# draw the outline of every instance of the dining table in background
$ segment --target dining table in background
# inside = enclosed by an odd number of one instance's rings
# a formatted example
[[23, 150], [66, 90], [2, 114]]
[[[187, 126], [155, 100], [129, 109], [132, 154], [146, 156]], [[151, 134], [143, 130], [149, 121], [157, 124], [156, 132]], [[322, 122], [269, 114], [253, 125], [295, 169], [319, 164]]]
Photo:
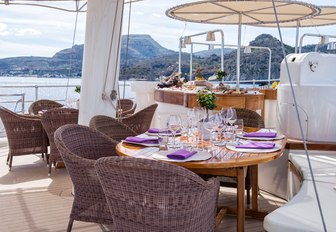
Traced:
[[[202, 161], [176, 162], [172, 161], [169, 163], [181, 166], [190, 170], [198, 174], [207, 175], [237, 177], [237, 208], [235, 209], [225, 207], [220, 210], [217, 216], [216, 223], [219, 223], [226, 213], [233, 214], [237, 214], [237, 231], [240, 232], [244, 231], [245, 215], [261, 219], [268, 213], [264, 212], [260, 212], [258, 209], [258, 164], [266, 163], [276, 159], [281, 156], [285, 148], [287, 139], [284, 136], [282, 139], [271, 141], [279, 145], [279, 150], [271, 152], [262, 152], [258, 153], [252, 152], [238, 152], [227, 149], [225, 146], [216, 148], [214, 153], [210, 159]], [[129, 156], [139, 158], [155, 159], [151, 155], [159, 150], [157, 147], [146, 147], [139, 145], [120, 142], [117, 146], [117, 153], [121, 156]], [[247, 166], [251, 168], [252, 180], [252, 206], [249, 210], [245, 208], [245, 175], [247, 170]], [[249, 127], [248, 131], [253, 131], [253, 129]]]

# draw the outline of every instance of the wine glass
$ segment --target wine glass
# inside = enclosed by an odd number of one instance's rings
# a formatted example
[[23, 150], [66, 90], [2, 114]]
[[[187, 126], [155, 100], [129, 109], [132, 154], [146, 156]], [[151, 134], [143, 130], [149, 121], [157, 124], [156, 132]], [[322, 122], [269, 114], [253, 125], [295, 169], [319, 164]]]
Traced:
[[181, 130], [182, 126], [182, 121], [179, 115], [170, 115], [168, 119], [167, 125], [170, 131], [172, 132], [173, 136], [173, 143], [172, 147], [175, 148], [177, 148], [176, 142], [175, 140], [176, 134], [178, 130]]
[[232, 111], [228, 109], [230, 108], [224, 108], [224, 106], [221, 110], [221, 115], [224, 122], [224, 124], [228, 124], [229, 119], [232, 117]]
[[237, 117], [236, 110], [230, 107], [228, 110], [228, 115], [230, 115], [229, 119], [228, 120], [228, 121], [231, 126], [231, 128], [237, 119]]

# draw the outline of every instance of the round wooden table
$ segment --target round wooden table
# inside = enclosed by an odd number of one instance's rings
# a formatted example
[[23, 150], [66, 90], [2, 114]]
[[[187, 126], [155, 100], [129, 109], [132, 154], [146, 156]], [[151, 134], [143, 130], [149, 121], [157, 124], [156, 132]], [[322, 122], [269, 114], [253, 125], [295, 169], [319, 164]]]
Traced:
[[[258, 202], [257, 198], [258, 194], [258, 164], [269, 162], [281, 156], [286, 144], [286, 138], [279, 140], [274, 140], [273, 142], [281, 145], [280, 149], [274, 152], [264, 153], [246, 153], [231, 151], [224, 147], [220, 147], [218, 152], [211, 158], [205, 161], [179, 162], [168, 162], [170, 163], [184, 167], [198, 174], [207, 174], [219, 176], [229, 176], [237, 178], [237, 209], [231, 209], [221, 210], [219, 214], [220, 217], [217, 216], [217, 221], [220, 221], [224, 217], [225, 212], [237, 214], [237, 231], [244, 231], [245, 215], [253, 216], [259, 218], [263, 218], [266, 214], [258, 211]], [[129, 156], [139, 158], [144, 158], [153, 159], [151, 155], [158, 150], [158, 148], [152, 147], [145, 147], [138, 145], [129, 144], [121, 142], [117, 146], [116, 148], [118, 155], [125, 156]], [[244, 197], [245, 183], [245, 175], [247, 170], [247, 166], [251, 168], [252, 180], [252, 209], [245, 209], [245, 201]]]

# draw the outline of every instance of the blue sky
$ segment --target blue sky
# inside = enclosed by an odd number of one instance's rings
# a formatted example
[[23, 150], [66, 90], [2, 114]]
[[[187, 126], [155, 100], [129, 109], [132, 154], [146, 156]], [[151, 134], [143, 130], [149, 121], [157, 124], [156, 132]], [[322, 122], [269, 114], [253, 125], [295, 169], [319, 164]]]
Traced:
[[[71, 47], [72, 43], [75, 20], [75, 13], [71, 13], [44, 8], [12, 5], [6, 6], [0, 4], [0, 58], [20, 56], [51, 56], [60, 50]], [[181, 35], [190, 35], [215, 29], [220, 29], [225, 32], [225, 44], [237, 44], [237, 26], [227, 26], [192, 23], [187, 23], [171, 19], [165, 15], [165, 11], [169, 8], [177, 5], [186, 3], [191, 1], [183, 0], [171, 0], [167, 1], [149, 0], [144, 1], [133, 4], [130, 28], [130, 34], [149, 34], [158, 42], [163, 46], [169, 49], [178, 50], [178, 40]], [[272, 28], [261, 28], [249, 26], [242, 26], [242, 44], [246, 45], [257, 36], [262, 33], [267, 33], [279, 38], [277, 30]], [[85, 35], [85, 13], [79, 13], [79, 18], [75, 42], [77, 44], [83, 44]], [[306, 33], [314, 33], [331, 34], [336, 35], [336, 25], [299, 30], [301, 34]], [[295, 29], [282, 29], [283, 38], [285, 43], [294, 46], [295, 40]], [[308, 0], [309, 3], [320, 5], [336, 5], [335, 0]], [[307, 39], [304, 43], [317, 43], [318, 39]], [[125, 12], [125, 17], [127, 20], [129, 10], [126, 5]], [[127, 31], [127, 21], [124, 22], [124, 35]]]

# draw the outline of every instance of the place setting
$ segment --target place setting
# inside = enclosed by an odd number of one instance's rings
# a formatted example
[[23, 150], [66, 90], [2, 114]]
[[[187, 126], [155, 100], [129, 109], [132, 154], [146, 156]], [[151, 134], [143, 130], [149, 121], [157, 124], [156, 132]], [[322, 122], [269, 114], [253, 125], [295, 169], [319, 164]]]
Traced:
[[283, 134], [279, 134], [276, 130], [272, 129], [266, 129], [264, 128], [254, 132], [246, 133], [248, 132], [237, 133], [236, 136], [241, 139], [256, 140], [268, 141], [269, 140], [279, 140], [284, 138], [285, 137]]

